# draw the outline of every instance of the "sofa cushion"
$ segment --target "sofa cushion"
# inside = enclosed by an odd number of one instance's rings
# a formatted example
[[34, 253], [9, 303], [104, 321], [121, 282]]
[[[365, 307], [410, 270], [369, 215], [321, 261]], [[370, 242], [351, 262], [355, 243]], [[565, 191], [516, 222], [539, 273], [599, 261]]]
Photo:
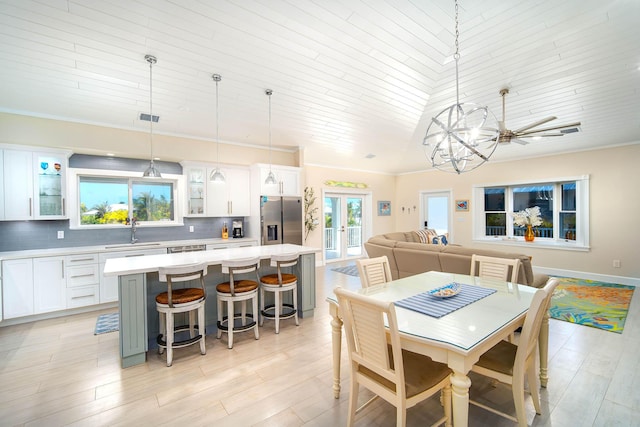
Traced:
[[398, 276], [401, 278], [410, 276], [424, 272], [433, 270], [438, 271], [442, 271], [439, 256], [440, 252], [444, 246], [427, 244], [412, 242], [398, 242], [396, 246], [393, 250], [393, 254], [398, 270]]

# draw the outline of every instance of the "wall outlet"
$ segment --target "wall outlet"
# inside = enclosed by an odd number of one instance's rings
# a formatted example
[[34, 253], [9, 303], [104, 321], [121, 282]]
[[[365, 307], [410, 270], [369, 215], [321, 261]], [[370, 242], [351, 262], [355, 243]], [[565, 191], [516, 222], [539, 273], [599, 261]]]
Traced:
[[621, 261], [619, 260], [613, 260], [613, 267], [616, 268], [621, 268]]
[[64, 231], [57, 231], [57, 239], [64, 239]]
[[194, 231], [194, 226], [192, 225], [190, 226], [189, 227], [189, 232], [193, 233]]

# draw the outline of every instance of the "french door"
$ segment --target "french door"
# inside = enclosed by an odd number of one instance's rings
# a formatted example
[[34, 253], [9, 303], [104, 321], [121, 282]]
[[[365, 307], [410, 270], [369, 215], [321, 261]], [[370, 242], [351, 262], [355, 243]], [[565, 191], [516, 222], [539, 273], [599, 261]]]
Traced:
[[324, 233], [323, 238], [324, 256], [325, 262], [341, 261], [361, 257], [363, 253], [363, 216], [365, 201], [365, 195], [332, 193], [326, 192], [323, 198], [323, 205]]

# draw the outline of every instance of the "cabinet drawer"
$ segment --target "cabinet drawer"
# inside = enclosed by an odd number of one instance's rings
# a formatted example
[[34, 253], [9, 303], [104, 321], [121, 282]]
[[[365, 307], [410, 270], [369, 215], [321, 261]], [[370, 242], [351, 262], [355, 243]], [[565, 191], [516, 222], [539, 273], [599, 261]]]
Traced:
[[67, 288], [75, 287], [79, 286], [99, 284], [100, 273], [99, 272], [99, 264], [90, 264], [86, 265], [80, 265], [68, 267], [66, 269]]
[[98, 253], [91, 253], [89, 254], [81, 254], [65, 256], [64, 260], [66, 267], [70, 267], [76, 265], [97, 264], [99, 261], [99, 257]]
[[99, 285], [92, 285], [90, 286], [81, 286], [67, 289], [67, 308], [73, 308], [80, 307], [97, 304], [99, 303]]

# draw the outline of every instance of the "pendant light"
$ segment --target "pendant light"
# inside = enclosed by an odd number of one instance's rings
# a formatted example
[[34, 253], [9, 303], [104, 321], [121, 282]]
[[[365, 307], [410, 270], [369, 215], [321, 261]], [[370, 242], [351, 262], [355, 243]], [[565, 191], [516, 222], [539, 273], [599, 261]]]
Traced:
[[[432, 119], [423, 141], [424, 147], [431, 151], [428, 155], [432, 166], [438, 169], [459, 174], [463, 172], [472, 170], [486, 162], [496, 149], [499, 132], [497, 120], [487, 107], [472, 103], [459, 103], [459, 84], [458, 67], [459, 57], [458, 2], [455, 0], [455, 53], [456, 103], [445, 109]], [[487, 118], [492, 118], [495, 125], [487, 126]]]
[[226, 179], [223, 173], [220, 169], [219, 158], [219, 125], [218, 90], [218, 84], [221, 80], [221, 75], [217, 74], [213, 74], [211, 78], [215, 81], [216, 87], [216, 159], [217, 165], [215, 169], [211, 172], [210, 177], [210, 181], [220, 183], [225, 183]]
[[150, 106], [149, 110], [150, 134], [150, 153], [151, 155], [149, 167], [143, 172], [143, 177], [152, 178], [161, 178], [161, 174], [154, 164], [153, 153], [153, 123], [154, 119], [152, 105], [152, 67], [157, 61], [156, 57], [151, 55], [145, 55], [145, 59], [149, 64], [150, 76], [149, 80], [150, 84], [149, 85], [150, 91], [149, 100]]
[[265, 93], [269, 98], [269, 172], [265, 180], [265, 184], [270, 185], [275, 185], [277, 182], [275, 176], [272, 171], [272, 166], [271, 153], [272, 149], [271, 124], [271, 96], [273, 92], [271, 89], [266, 89]]

